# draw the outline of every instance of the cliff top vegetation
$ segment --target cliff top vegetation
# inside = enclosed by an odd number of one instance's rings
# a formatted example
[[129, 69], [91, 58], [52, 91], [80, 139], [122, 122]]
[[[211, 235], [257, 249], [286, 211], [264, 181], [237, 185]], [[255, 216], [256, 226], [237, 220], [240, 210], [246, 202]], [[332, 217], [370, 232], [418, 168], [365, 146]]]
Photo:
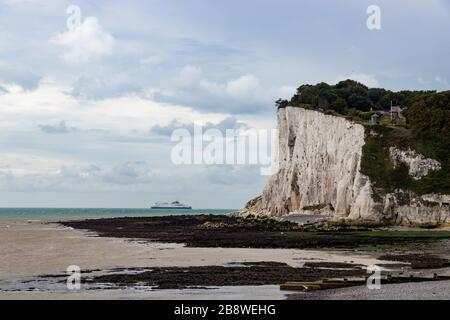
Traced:
[[[363, 150], [362, 171], [370, 177], [381, 190], [392, 192], [397, 189], [410, 190], [420, 194], [436, 192], [450, 194], [450, 90], [441, 92], [431, 91], [403, 91], [395, 92], [381, 88], [371, 88], [352, 80], [344, 80], [335, 85], [329, 85], [323, 82], [315, 85], [301, 85], [291, 100], [279, 100], [275, 103], [279, 109], [288, 106], [317, 110], [322, 112], [345, 117], [365, 125], [367, 135], [366, 144]], [[392, 146], [402, 149], [413, 149], [427, 157], [438, 160], [442, 164], [442, 169], [432, 173], [418, 181], [413, 180], [408, 174], [408, 169], [401, 166], [395, 168], [389, 157], [389, 149]], [[403, 107], [402, 121], [391, 123], [390, 116], [385, 114], [391, 109], [391, 105]], [[382, 118], [380, 122], [375, 124], [370, 121], [373, 114], [379, 114]], [[389, 120], [383, 121], [383, 117]]]

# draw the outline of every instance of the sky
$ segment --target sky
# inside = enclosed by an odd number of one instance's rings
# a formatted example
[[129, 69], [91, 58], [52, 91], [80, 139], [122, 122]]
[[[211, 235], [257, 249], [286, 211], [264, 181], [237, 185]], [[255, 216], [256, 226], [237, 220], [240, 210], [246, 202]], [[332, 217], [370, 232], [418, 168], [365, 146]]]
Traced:
[[[255, 164], [175, 164], [171, 157], [175, 142], [170, 139], [174, 129], [185, 128], [192, 132], [193, 124], [198, 123], [224, 133], [226, 129], [247, 130], [268, 130], [276, 127], [275, 99], [290, 97], [301, 84], [323, 82], [334, 83], [350, 77], [371, 87], [383, 87], [394, 90], [415, 89], [450, 90], [450, 0], [370, 0], [309, 1], [291, 0], [252, 0], [244, 1], [170, 0], [130, 1], [0, 0], [0, 207], [101, 207], [142, 208], [154, 202], [179, 200], [198, 208], [241, 208], [250, 199], [260, 194], [268, 177]], [[367, 21], [371, 14], [366, 11], [371, 4], [380, 8], [380, 29], [368, 29]]]

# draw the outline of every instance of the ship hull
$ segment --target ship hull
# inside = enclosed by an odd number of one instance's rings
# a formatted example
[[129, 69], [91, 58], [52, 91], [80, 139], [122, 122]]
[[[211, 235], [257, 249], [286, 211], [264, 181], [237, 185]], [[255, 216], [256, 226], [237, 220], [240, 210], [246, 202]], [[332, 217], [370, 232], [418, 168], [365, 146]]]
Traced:
[[192, 207], [162, 207], [152, 206], [151, 209], [156, 209], [160, 210], [158, 209], [169, 210], [167, 209], [174, 210], [192, 210]]

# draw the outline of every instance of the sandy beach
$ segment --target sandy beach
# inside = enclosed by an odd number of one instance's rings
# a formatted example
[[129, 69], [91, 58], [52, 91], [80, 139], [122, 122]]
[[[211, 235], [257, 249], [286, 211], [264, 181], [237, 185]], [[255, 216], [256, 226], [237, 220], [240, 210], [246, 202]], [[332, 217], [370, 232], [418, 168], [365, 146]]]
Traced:
[[[288, 249], [200, 248], [189, 248], [179, 244], [154, 243], [134, 241], [123, 239], [98, 237], [85, 231], [76, 230], [45, 221], [2, 220], [0, 224], [0, 275], [0, 289], [13, 280], [53, 274], [63, 274], [69, 265], [78, 265], [83, 270], [168, 266], [199, 266], [222, 265], [234, 262], [247, 262], [270, 261], [282, 262], [297, 267], [309, 261], [351, 262], [357, 264], [370, 265], [380, 261], [369, 255], [351, 254], [340, 252]], [[149, 297], [148, 292], [99, 292], [81, 292], [77, 293], [51, 292], [22, 292], [0, 292], [0, 298], [93, 298], [136, 298]], [[281, 298], [286, 294], [280, 292], [278, 286], [269, 286], [269, 288], [259, 287], [259, 296], [254, 290], [230, 288], [216, 291], [217, 298], [225, 297], [236, 298]], [[171, 290], [152, 293], [151, 298], [191, 298], [212, 297], [211, 293], [195, 289], [191, 292]]]
[[[378, 258], [381, 253], [353, 250], [274, 249], [202, 247], [190, 247], [180, 243], [166, 243], [149, 241], [145, 239], [133, 240], [127, 237], [116, 237], [100, 236], [96, 233], [64, 226], [51, 220], [2, 219], [0, 225], [0, 299], [191, 299], [333, 299], [356, 299], [360, 297], [379, 299], [396, 296], [396, 292], [404, 290], [415, 291], [417, 296], [423, 298], [440, 299], [445, 298], [449, 282], [429, 283], [408, 283], [385, 286], [384, 291], [371, 291], [364, 287], [348, 288], [321, 291], [316, 293], [302, 293], [287, 291], [281, 291], [279, 285], [221, 285], [205, 288], [191, 288], [187, 287], [159, 289], [138, 285], [104, 289], [100, 284], [83, 284], [81, 290], [77, 291], [68, 290], [66, 284], [66, 270], [68, 266], [76, 265], [80, 267], [82, 272], [104, 274], [124, 270], [128, 272], [139, 272], [143, 270], [162, 268], [190, 268], [201, 267], [210, 268], [249, 263], [281, 263], [294, 268], [302, 268], [306, 264], [318, 264], [318, 270], [327, 263], [334, 264], [340, 263], [360, 268], [359, 274], [365, 274], [364, 267], [376, 264], [387, 266], [396, 264], [392, 261], [384, 261]], [[115, 225], [139, 220], [113, 220], [105, 223], [113, 223], [112, 230], [118, 229], [118, 233], [125, 232], [124, 228]], [[92, 225], [103, 225], [105, 221], [93, 220]], [[444, 268], [436, 271], [450, 274], [450, 268]], [[427, 288], [436, 288], [431, 295]], [[434, 270], [428, 270], [428, 274], [433, 274]], [[159, 218], [153, 221], [166, 221]]]

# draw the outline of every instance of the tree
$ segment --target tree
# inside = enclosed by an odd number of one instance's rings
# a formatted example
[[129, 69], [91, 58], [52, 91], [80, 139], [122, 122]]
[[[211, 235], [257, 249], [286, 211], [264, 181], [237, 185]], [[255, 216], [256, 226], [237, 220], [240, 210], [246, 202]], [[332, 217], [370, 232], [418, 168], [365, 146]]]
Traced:
[[331, 110], [332, 109], [339, 113], [344, 113], [347, 108], [348, 108], [347, 104], [345, 100], [339, 97], [338, 97], [331, 106]]
[[278, 109], [279, 108], [284, 108], [288, 106], [289, 105], [289, 101], [284, 99], [280, 99], [282, 98], [278, 99], [275, 103]]

